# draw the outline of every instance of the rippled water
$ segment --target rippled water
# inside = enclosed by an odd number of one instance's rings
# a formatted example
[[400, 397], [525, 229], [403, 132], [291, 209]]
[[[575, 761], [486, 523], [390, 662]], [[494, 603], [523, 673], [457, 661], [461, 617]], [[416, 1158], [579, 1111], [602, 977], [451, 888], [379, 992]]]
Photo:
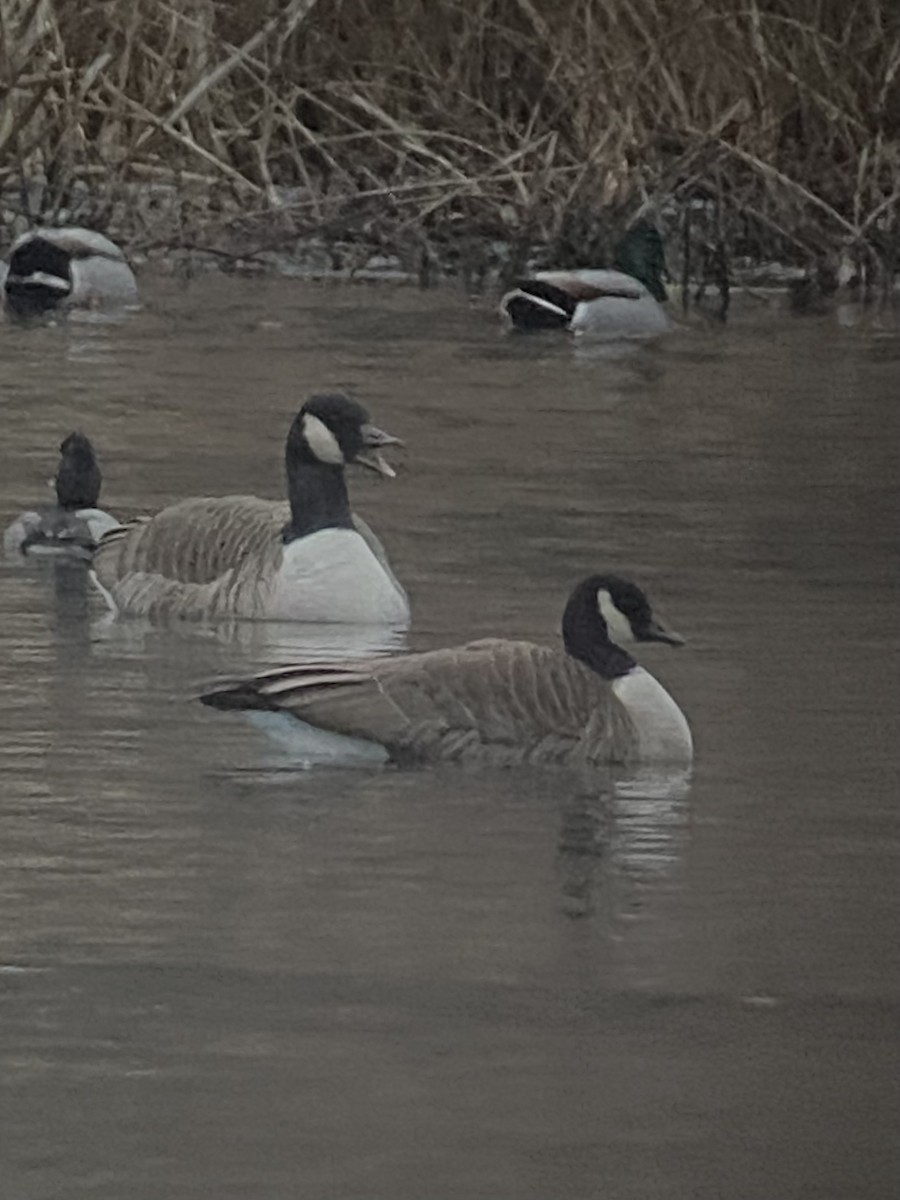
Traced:
[[662, 617], [689, 639], [684, 651], [650, 648], [642, 660], [666, 682], [692, 720], [699, 754], [691, 782], [579, 779], [543, 771], [294, 771], [240, 718], [204, 710], [192, 698], [205, 679], [287, 656], [299, 630], [170, 628], [104, 621], [78, 570], [0, 564], [0, 1172], [3, 1200], [286, 1200], [298, 1197], [673, 1200], [891, 1197], [897, 1193], [900, 1023], [897, 539], [900, 338], [882, 317], [848, 328], [832, 318], [791, 321], [771, 306], [748, 307], [728, 329], [692, 327], [657, 347], [616, 348], [502, 336], [488, 308], [449, 293], [219, 278], [145, 283], [146, 309], [121, 324], [85, 322], [37, 330], [0, 326], [0, 521], [43, 496], [62, 434], [79, 425], [96, 440], [105, 471], [104, 505], [126, 516], [186, 495], [235, 491], [281, 496], [283, 433], [305, 393], [349, 387], [407, 446], [396, 481], [352, 475], [353, 504], [377, 528], [414, 603], [413, 646], [435, 646], [490, 633], [553, 639], [569, 584], [592, 569], [615, 567], [645, 583]]

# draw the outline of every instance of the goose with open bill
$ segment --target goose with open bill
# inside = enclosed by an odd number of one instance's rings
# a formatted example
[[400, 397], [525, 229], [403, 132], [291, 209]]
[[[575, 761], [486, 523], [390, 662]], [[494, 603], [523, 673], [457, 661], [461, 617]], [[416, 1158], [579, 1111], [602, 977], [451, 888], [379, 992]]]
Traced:
[[95, 556], [93, 579], [114, 612], [136, 616], [214, 619], [229, 618], [409, 626], [407, 595], [393, 574], [379, 540], [350, 510], [344, 467], [355, 463], [392, 478], [395, 473], [379, 449], [402, 442], [372, 425], [364, 407], [341, 393], [314, 394], [303, 404], [288, 432], [285, 450], [288, 503], [244, 495], [189, 499], [171, 505], [154, 516], [137, 518], [104, 537]]

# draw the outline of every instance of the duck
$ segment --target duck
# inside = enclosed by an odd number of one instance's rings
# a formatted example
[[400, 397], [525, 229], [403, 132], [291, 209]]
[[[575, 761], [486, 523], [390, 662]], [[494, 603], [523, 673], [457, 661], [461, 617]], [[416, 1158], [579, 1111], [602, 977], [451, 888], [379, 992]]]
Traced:
[[89, 560], [102, 535], [120, 525], [116, 517], [97, 507], [102, 483], [102, 474], [91, 440], [80, 431], [72, 431], [59, 446], [60, 460], [53, 484], [56, 497], [56, 505], [22, 512], [4, 531], [4, 550], [7, 555], [44, 556], [59, 556], [72, 559]]
[[78, 227], [41, 227], [25, 232], [13, 243], [2, 279], [2, 294], [6, 310], [16, 317], [30, 317], [61, 309], [119, 307], [137, 303], [138, 295], [136, 280], [122, 250], [112, 241], [98, 232]]
[[641, 219], [631, 226], [615, 248], [615, 269], [546, 270], [519, 282], [500, 299], [500, 312], [507, 322], [516, 330], [564, 330], [610, 337], [653, 337], [670, 332], [671, 324], [663, 305], [668, 296], [663, 279], [666, 269], [662, 239], [656, 226], [647, 219]]
[[317, 393], [306, 399], [289, 428], [285, 448], [288, 502], [279, 502], [246, 495], [193, 498], [174, 503], [151, 517], [139, 517], [104, 536], [94, 556], [92, 580], [113, 613], [154, 618], [245, 619], [386, 625], [407, 629], [410, 619], [409, 601], [376, 537], [350, 510], [345, 474], [348, 463], [368, 467], [389, 478], [396, 474], [378, 449], [403, 442], [371, 424], [366, 408], [343, 393]]
[[656, 641], [681, 646], [684, 639], [661, 626], [640, 586], [616, 574], [600, 573], [583, 578], [569, 594], [562, 620], [562, 649], [525, 641], [489, 638], [452, 648], [333, 664], [314, 662], [270, 669], [243, 679], [217, 683], [198, 696], [202, 703], [217, 710], [242, 711], [308, 763], [364, 764], [455, 763], [506, 766], [521, 764], [568, 765], [690, 765], [694, 750], [688, 721], [667, 690], [623, 648], [623, 643]]

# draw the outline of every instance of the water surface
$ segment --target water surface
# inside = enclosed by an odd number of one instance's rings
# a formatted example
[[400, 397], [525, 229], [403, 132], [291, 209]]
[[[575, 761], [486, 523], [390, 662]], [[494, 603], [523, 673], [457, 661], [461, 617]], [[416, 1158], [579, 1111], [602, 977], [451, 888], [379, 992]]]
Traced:
[[204, 680], [289, 656], [300, 630], [168, 628], [105, 622], [79, 571], [0, 564], [0, 1174], [9, 1200], [345, 1200], [549, 1200], [885, 1199], [897, 1192], [900, 1016], [897, 543], [900, 342], [890, 321], [793, 320], [762, 304], [724, 328], [693, 326], [658, 346], [621, 348], [502, 336], [488, 307], [448, 292], [219, 278], [145, 281], [146, 309], [123, 322], [0, 329], [0, 519], [43, 497], [62, 435], [78, 426], [94, 437], [104, 465], [104, 504], [125, 516], [195, 493], [282, 495], [282, 438], [309, 390], [348, 387], [407, 445], [396, 481], [352, 474], [352, 502], [378, 531], [414, 603], [413, 647], [430, 647], [494, 633], [554, 640], [567, 589], [582, 573], [610, 567], [638, 578], [687, 648], [650, 647], [642, 659], [678, 697], [695, 730], [698, 758], [691, 782], [575, 778], [548, 771], [296, 771], [239, 718], [202, 709], [192, 698]]

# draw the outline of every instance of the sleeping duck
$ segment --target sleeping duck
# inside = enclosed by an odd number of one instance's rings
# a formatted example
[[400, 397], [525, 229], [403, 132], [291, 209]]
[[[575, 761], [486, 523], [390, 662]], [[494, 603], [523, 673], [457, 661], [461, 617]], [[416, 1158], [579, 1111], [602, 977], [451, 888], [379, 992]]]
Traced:
[[58, 309], [119, 307], [135, 303], [138, 297], [136, 281], [121, 249], [106, 237], [94, 231], [75, 227], [56, 228], [42, 227], [25, 233], [13, 243], [1, 282], [5, 308], [16, 317], [28, 317]]
[[391, 478], [395, 474], [378, 449], [401, 441], [373, 426], [364, 407], [339, 393], [313, 395], [303, 404], [288, 432], [285, 450], [288, 501], [280, 502], [243, 495], [189, 499], [171, 505], [154, 516], [135, 519], [104, 537], [95, 555], [93, 580], [114, 612], [131, 615], [215, 620], [233, 618], [383, 625], [407, 629], [410, 617], [407, 596], [391, 570], [380, 542], [350, 510], [344, 467], [358, 463]]
[[72, 432], [60, 445], [60, 461], [54, 482], [56, 505], [23, 512], [4, 532], [4, 549], [7, 554], [21, 554], [29, 556], [61, 556], [69, 558], [88, 560], [102, 535], [118, 525], [118, 520], [97, 507], [102, 481], [101, 471], [90, 440], [81, 432]]
[[663, 244], [657, 228], [648, 220], [640, 219], [628, 230], [615, 249], [615, 269], [576, 269], [564, 271], [542, 271], [516, 284], [500, 301], [501, 314], [517, 330], [560, 329], [614, 338], [658, 336], [671, 330], [670, 320], [662, 306], [667, 297], [663, 276], [666, 272]]

